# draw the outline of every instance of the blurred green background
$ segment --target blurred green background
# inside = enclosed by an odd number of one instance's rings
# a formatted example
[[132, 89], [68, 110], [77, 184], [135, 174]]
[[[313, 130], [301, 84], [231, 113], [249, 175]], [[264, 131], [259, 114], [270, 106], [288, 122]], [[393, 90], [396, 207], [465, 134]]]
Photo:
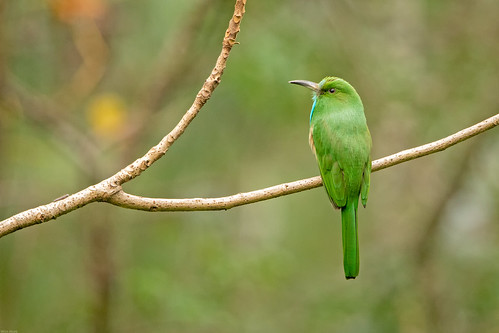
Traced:
[[[220, 212], [170, 213], [146, 213], [95, 203], [42, 225], [27, 228], [0, 239], [0, 329], [27, 332], [417, 332], [496, 332], [499, 320], [499, 131], [494, 129], [443, 152], [374, 173], [369, 204], [360, 213], [361, 275], [354, 281], [345, 281], [342, 269], [340, 218], [321, 188]], [[499, 111], [499, 2], [493, 0], [463, 1], [328, 1], [250, 1], [221, 83], [206, 106], [164, 158], [124, 188], [138, 195], [174, 198], [224, 196], [318, 175], [316, 162], [308, 146], [309, 93], [286, 82], [293, 79], [319, 80], [328, 74], [343, 77], [354, 85], [363, 99], [373, 140], [373, 159], [439, 139], [493, 115]], [[190, 105], [214, 65], [234, 3], [228, 0], [91, 0], [0, 1], [0, 218], [4, 218], [83, 188], [109, 176], [144, 153], [170, 131]]]

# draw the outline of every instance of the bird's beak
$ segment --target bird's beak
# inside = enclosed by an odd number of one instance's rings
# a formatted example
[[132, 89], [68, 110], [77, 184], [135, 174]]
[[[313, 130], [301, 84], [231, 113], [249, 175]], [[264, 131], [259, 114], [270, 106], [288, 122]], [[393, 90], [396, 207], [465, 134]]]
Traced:
[[293, 81], [289, 81], [289, 83], [294, 84], [300, 85], [310, 89], [314, 91], [315, 92], [319, 92], [320, 88], [319, 89], [319, 84], [317, 83], [305, 80], [291, 80]]

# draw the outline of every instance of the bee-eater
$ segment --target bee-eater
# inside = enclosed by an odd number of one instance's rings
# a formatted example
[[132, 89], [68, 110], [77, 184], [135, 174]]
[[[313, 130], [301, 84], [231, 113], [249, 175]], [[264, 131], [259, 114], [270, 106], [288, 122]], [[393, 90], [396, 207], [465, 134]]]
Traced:
[[313, 103], [310, 118], [309, 142], [312, 150], [315, 154], [324, 186], [334, 207], [341, 209], [344, 273], [347, 279], [353, 279], [359, 274], [358, 220], [357, 215], [359, 195], [364, 207], [366, 206], [370, 184], [371, 162], [370, 154], [372, 143], [364, 112], [364, 108], [360, 97], [354, 88], [343, 79], [335, 77], [326, 77], [319, 83], [302, 80], [289, 81], [293, 83], [306, 87], [313, 91]]

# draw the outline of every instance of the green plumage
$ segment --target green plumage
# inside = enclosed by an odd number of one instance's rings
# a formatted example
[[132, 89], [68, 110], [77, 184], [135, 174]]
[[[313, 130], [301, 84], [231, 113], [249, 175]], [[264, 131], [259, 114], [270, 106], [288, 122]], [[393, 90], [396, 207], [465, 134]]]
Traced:
[[314, 102], [310, 116], [310, 145], [316, 156], [325, 189], [334, 207], [341, 209], [343, 250], [345, 275], [347, 279], [355, 278], [359, 272], [358, 222], [357, 215], [359, 196], [363, 205], [367, 203], [369, 189], [371, 168], [370, 152], [372, 144], [370, 134], [367, 125], [362, 102], [354, 88], [347, 82], [342, 79], [334, 77], [326, 77], [318, 84], [313, 82], [298, 80], [289, 82], [304, 86], [314, 91]]

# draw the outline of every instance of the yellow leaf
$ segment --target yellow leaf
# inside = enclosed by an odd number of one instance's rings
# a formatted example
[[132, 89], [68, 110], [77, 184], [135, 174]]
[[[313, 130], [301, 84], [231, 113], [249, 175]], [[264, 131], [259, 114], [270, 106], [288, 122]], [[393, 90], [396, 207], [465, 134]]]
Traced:
[[126, 117], [126, 107], [121, 97], [115, 94], [107, 93], [96, 96], [89, 104], [87, 110], [87, 118], [94, 132], [99, 136], [107, 139], [116, 137], [124, 128]]

